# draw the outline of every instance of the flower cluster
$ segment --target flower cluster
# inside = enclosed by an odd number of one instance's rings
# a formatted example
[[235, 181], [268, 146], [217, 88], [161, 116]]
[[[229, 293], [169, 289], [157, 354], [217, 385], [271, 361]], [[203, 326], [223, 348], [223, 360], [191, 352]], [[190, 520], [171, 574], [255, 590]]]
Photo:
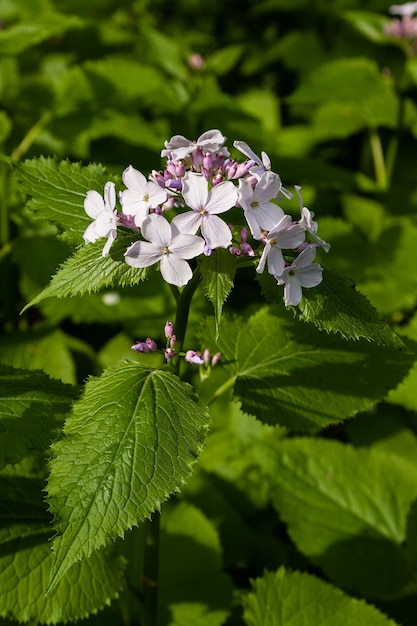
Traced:
[[400, 18], [394, 18], [385, 26], [384, 30], [385, 34], [404, 41], [408, 44], [408, 52], [411, 56], [415, 54], [417, 50], [417, 20], [414, 16], [417, 11], [417, 2], [409, 2], [399, 5], [392, 5], [389, 10], [392, 15], [398, 15]]
[[[130, 164], [123, 173], [122, 178], [125, 189], [119, 193], [120, 211], [116, 209], [115, 183], [107, 182], [103, 197], [96, 191], [89, 191], [84, 202], [85, 211], [93, 220], [84, 233], [85, 243], [93, 242], [102, 237], [108, 237], [102, 253], [106, 257], [117, 235], [117, 227], [140, 233], [140, 239], [131, 244], [125, 252], [125, 262], [135, 268], [145, 268], [159, 263], [160, 272], [165, 281], [178, 287], [186, 286], [193, 274], [189, 261], [203, 254], [208, 256], [217, 248], [224, 248], [237, 257], [252, 257], [258, 273], [266, 268], [274, 277], [278, 285], [284, 285], [285, 305], [298, 305], [302, 296], [302, 287], [314, 287], [322, 281], [322, 267], [314, 261], [317, 247], [321, 247], [327, 252], [331, 246], [317, 236], [317, 222], [313, 221], [314, 216], [303, 204], [299, 186], [295, 186], [300, 208], [300, 218], [294, 221], [279, 205], [293, 195], [284, 187], [278, 174], [272, 171], [269, 157], [263, 151], [259, 158], [244, 141], [235, 141], [232, 146], [246, 158], [242, 163], [234, 159], [224, 144], [226, 140], [219, 130], [215, 129], [203, 133], [195, 143], [178, 134], [167, 141], [160, 155], [166, 159], [165, 169], [151, 172], [148, 178]], [[225, 214], [233, 209], [237, 225], [225, 220]], [[141, 342], [143, 352], [147, 342]], [[235, 240], [233, 232], [239, 233]]]
[[[219, 352], [212, 356], [209, 350], [205, 349], [202, 353], [200, 351], [188, 350], [185, 352], [179, 352], [178, 355], [184, 357], [185, 361], [191, 364], [203, 366], [208, 370], [213, 366], [217, 364], [220, 359], [221, 355]], [[167, 321], [165, 325], [164, 332], [166, 340], [166, 344], [164, 350], [158, 352], [163, 352], [165, 358], [168, 362], [177, 355], [175, 347], [176, 345], [176, 336], [174, 332], [174, 326], [172, 321]], [[130, 347], [135, 351], [143, 353], [157, 352], [158, 348], [156, 343], [152, 338], [148, 338], [144, 341], [139, 341]]]

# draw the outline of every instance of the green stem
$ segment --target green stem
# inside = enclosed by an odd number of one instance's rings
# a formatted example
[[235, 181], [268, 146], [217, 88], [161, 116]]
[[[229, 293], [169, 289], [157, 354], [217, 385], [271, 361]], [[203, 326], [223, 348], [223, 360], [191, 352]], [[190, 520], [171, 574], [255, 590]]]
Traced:
[[144, 626], [157, 626], [158, 606], [158, 591], [159, 557], [159, 539], [160, 513], [157, 511], [153, 513], [151, 520], [145, 520], [145, 538], [144, 561], [143, 592], [144, 616]]
[[376, 129], [370, 129], [370, 143], [371, 151], [374, 167], [376, 181], [379, 189], [383, 191], [387, 189], [387, 175], [384, 156], [381, 142], [380, 137]]
[[387, 182], [388, 187], [391, 181], [399, 146], [400, 139], [404, 129], [405, 105], [405, 97], [400, 93], [399, 103], [397, 127], [397, 131], [391, 140], [388, 146], [386, 153], [386, 162]]
[[[180, 294], [177, 300], [177, 308], [174, 329], [175, 327], [176, 343], [176, 352], [178, 353], [182, 351], [187, 327], [190, 308], [192, 298], [200, 283], [201, 277], [197, 267], [192, 278]], [[177, 359], [176, 373], [179, 374], [180, 365], [181, 361]]]
[[11, 154], [12, 158], [19, 159], [27, 152], [33, 142], [36, 138], [49, 123], [52, 119], [53, 116], [51, 112], [45, 112], [42, 116], [29, 130], [19, 145], [15, 148]]
[[214, 401], [233, 387], [236, 381], [236, 376], [233, 376], [220, 386], [209, 399], [210, 400], [206, 401], [207, 406], [210, 406]]

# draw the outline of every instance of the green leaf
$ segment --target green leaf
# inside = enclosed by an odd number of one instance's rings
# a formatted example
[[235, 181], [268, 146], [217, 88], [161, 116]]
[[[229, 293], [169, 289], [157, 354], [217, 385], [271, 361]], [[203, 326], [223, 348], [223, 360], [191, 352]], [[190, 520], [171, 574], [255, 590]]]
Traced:
[[49, 297], [55, 297], [62, 298], [83, 295], [98, 291], [107, 287], [134, 285], [144, 280], [149, 272], [149, 268], [132, 268], [124, 261], [124, 253], [135, 237], [131, 234], [124, 234], [119, 236], [113, 245], [108, 256], [103, 257], [101, 253], [104, 243], [103, 239], [84, 245], [75, 252], [73, 256], [63, 263], [51, 280], [50, 284], [24, 307], [22, 312]]
[[[241, 400], [243, 411], [254, 415], [264, 423], [284, 426], [294, 430], [316, 429], [345, 419], [365, 410], [384, 397], [389, 389], [397, 385], [406, 374], [414, 361], [413, 355], [365, 341], [347, 342], [336, 335], [322, 333], [313, 326], [291, 319], [287, 311], [264, 308], [248, 319], [237, 318], [233, 321], [222, 321], [218, 341], [214, 329], [203, 334], [210, 350], [221, 351], [222, 361], [230, 372], [229, 388], [234, 385], [234, 394]], [[372, 373], [364, 376], [360, 372]]]
[[391, 20], [387, 17], [376, 12], [358, 11], [345, 11], [343, 14], [343, 18], [353, 26], [354, 28], [368, 39], [376, 43], [382, 43], [393, 42], [393, 38], [385, 34], [384, 29], [386, 25], [390, 23]]
[[407, 517], [411, 505], [417, 496], [417, 465], [381, 450], [355, 449], [349, 445], [334, 441], [308, 438], [279, 442], [259, 456], [259, 461], [275, 484], [272, 495], [273, 502], [282, 520], [287, 524], [289, 534], [299, 550], [321, 568], [330, 579], [340, 586], [356, 594], [382, 598], [400, 593], [410, 580], [404, 547]]
[[247, 626], [319, 626], [334, 626], [338, 624], [345, 626], [396, 626], [395, 622], [389, 619], [374, 607], [362, 601], [349, 597], [333, 586], [306, 573], [291, 572], [281, 568], [275, 572], [267, 572], [264, 576], [253, 581], [253, 591], [244, 597], [243, 603], [244, 609], [244, 621]]
[[200, 268], [204, 290], [207, 297], [213, 305], [215, 313], [216, 333], [218, 331], [223, 305], [227, 298], [232, 288], [236, 271], [236, 258], [227, 250], [222, 248], [218, 248], [209, 256], [203, 256], [200, 260]]
[[[299, 305], [293, 309], [301, 321], [314, 323], [321, 330], [334, 333], [339, 333], [346, 339], [358, 339], [363, 338], [384, 345], [403, 350], [407, 349], [401, 340], [381, 318], [376, 310], [365, 296], [356, 289], [352, 281], [333, 270], [323, 269], [323, 281], [316, 287], [303, 290], [303, 297]], [[282, 290], [277, 286], [276, 281], [270, 274], [265, 272], [259, 276], [263, 293], [268, 300], [275, 302], [282, 302]]]
[[57, 159], [41, 157], [28, 160], [15, 166], [19, 189], [31, 197], [27, 206], [40, 219], [51, 222], [58, 227], [64, 239], [71, 243], [78, 244], [82, 242], [82, 237], [86, 228], [91, 222], [84, 209], [84, 201], [87, 191], [96, 190], [102, 195], [105, 183], [110, 179], [102, 165], [91, 164], [86, 167], [79, 163], [71, 163], [67, 161], [58, 162]]
[[164, 509], [161, 526], [161, 538], [160, 551], [166, 556], [161, 561], [160, 570], [158, 623], [165, 626], [220, 626], [225, 622], [231, 606], [232, 594], [232, 586], [229, 577], [222, 572], [221, 548], [218, 535], [212, 523], [196, 508], [189, 504], [181, 503], [173, 509]]
[[88, 559], [74, 565], [59, 582], [49, 595], [45, 597], [48, 580], [53, 558], [49, 540], [51, 535], [50, 517], [46, 511], [42, 491], [44, 482], [31, 480], [21, 477], [10, 477], [2, 476], [0, 480], [0, 516], [2, 520], [0, 531], [0, 615], [4, 617], [12, 615], [17, 621], [53, 624], [81, 619], [101, 609], [117, 596], [122, 586], [124, 565], [123, 561], [116, 553], [114, 549], [97, 551]]
[[55, 13], [43, 16], [39, 19], [31, 19], [30, 21], [19, 23], [4, 29], [0, 32], [0, 54], [9, 55], [16, 55], [28, 48], [38, 44], [47, 39], [61, 35], [67, 30], [75, 28], [81, 28], [84, 23], [79, 17]]
[[124, 362], [117, 367], [108, 370], [99, 378], [92, 378], [87, 382], [83, 398], [77, 403], [65, 426], [65, 437], [53, 446], [54, 457], [48, 487], [50, 509], [56, 516], [56, 525], [59, 535], [54, 542], [55, 560], [50, 586], [54, 586], [73, 563], [89, 555], [112, 538], [123, 535], [125, 531], [151, 515], [170, 494], [180, 489], [200, 453], [205, 439], [209, 421], [208, 411], [198, 400], [192, 387], [166, 371], [154, 370], [132, 362]]
[[49, 379], [47, 375], [40, 372], [32, 372], [14, 369], [0, 365], [0, 469], [9, 463], [14, 464], [18, 462], [31, 452], [36, 451], [45, 452], [63, 425], [64, 417], [69, 411], [72, 403], [78, 396], [77, 388]]

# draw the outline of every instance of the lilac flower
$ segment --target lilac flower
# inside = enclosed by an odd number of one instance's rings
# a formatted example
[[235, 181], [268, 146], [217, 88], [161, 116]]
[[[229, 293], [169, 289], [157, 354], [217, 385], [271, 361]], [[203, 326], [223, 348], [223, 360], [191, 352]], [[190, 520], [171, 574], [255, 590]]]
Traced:
[[305, 231], [301, 225], [292, 222], [292, 218], [288, 215], [284, 215], [275, 227], [271, 229], [266, 238], [266, 244], [256, 271], [262, 274], [266, 261], [268, 265], [268, 272], [275, 276], [280, 276], [285, 268], [285, 262], [282, 253], [282, 249], [294, 249], [301, 245], [304, 240], [305, 235]]
[[142, 223], [142, 235], [148, 241], [137, 241], [128, 248], [125, 254], [125, 260], [131, 267], [143, 268], [160, 262], [160, 271], [165, 281], [179, 287], [187, 284], [192, 277], [192, 271], [186, 259], [191, 259], [202, 253], [204, 246], [204, 240], [200, 237], [190, 234], [181, 234], [162, 216], [155, 214], [150, 214]]
[[303, 227], [324, 250], [327, 254], [330, 248], [330, 244], [329, 244], [317, 236], [318, 225], [316, 221], [313, 220], [314, 212], [309, 211], [309, 209], [303, 206], [303, 200], [300, 191], [301, 187], [296, 185], [295, 188], [299, 201], [300, 210], [301, 218], [298, 223]]
[[233, 146], [248, 158], [252, 161], [257, 164], [257, 167], [252, 167], [250, 171], [255, 175], [259, 177], [264, 173], [271, 170], [271, 162], [269, 156], [265, 152], [261, 151], [261, 158], [256, 155], [253, 150], [249, 147], [247, 143], [243, 141], [234, 141]]
[[143, 174], [131, 166], [124, 170], [122, 177], [123, 182], [127, 188], [121, 194], [120, 198], [122, 206], [122, 211], [125, 215], [134, 216], [134, 222], [137, 227], [141, 227], [143, 220], [148, 216], [150, 209], [155, 209], [167, 200], [167, 191], [153, 181], [148, 181]]
[[198, 138], [196, 142], [192, 142], [181, 135], [174, 135], [169, 141], [165, 141], [165, 149], [161, 151], [161, 156], [164, 157], [169, 156], [171, 159], [176, 160], [182, 159], [198, 149], [201, 149], [205, 152], [216, 152], [222, 145], [226, 139], [219, 130], [213, 129], [204, 133]]
[[278, 193], [282, 186], [281, 181], [278, 175], [272, 172], [264, 172], [257, 183], [254, 188], [246, 179], [239, 179], [238, 198], [238, 202], [243, 208], [245, 217], [251, 231], [253, 237], [258, 240], [262, 238], [262, 230], [268, 231], [275, 226], [280, 219], [284, 216], [283, 210], [276, 204], [271, 201]]
[[182, 195], [187, 205], [193, 211], [188, 211], [175, 217], [171, 223], [182, 233], [195, 234], [201, 227], [201, 232], [205, 240], [207, 248], [214, 249], [220, 247], [226, 248], [231, 244], [232, 235], [228, 226], [217, 214], [225, 212], [235, 205], [237, 200], [237, 192], [234, 184], [229, 181], [221, 182], [210, 190], [207, 182], [203, 175], [194, 173], [187, 173], [184, 178]]
[[389, 11], [391, 14], [403, 16], [407, 16], [411, 17], [413, 15], [417, 12], [417, 2], [409, 2], [399, 5], [394, 5], [390, 6]]
[[115, 209], [116, 201], [115, 185], [111, 182], [107, 182], [104, 188], [104, 199], [97, 191], [93, 190], [88, 191], [84, 203], [84, 208], [88, 216], [94, 220], [85, 230], [83, 236], [85, 243], [93, 243], [98, 239], [102, 237], [107, 237], [108, 239], [103, 249], [102, 254], [103, 257], [107, 256], [112, 245], [117, 236], [117, 210]]
[[277, 276], [277, 284], [280, 285], [284, 284], [284, 297], [286, 306], [292, 305], [294, 306], [298, 305], [302, 297], [302, 287], [309, 288], [317, 286], [322, 280], [322, 269], [320, 265], [312, 262], [315, 258], [316, 250], [314, 246], [309, 246], [302, 251], [292, 264], [284, 269], [280, 276]]

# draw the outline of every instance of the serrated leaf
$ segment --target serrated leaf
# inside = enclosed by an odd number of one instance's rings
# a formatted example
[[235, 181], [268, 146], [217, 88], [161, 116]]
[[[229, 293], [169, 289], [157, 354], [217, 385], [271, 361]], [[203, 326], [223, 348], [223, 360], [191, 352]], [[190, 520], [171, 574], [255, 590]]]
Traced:
[[225, 621], [230, 610], [232, 595], [232, 586], [229, 577], [222, 572], [221, 546], [217, 532], [213, 524], [195, 507], [186, 503], [180, 503], [176, 508], [164, 510], [161, 526], [161, 554], [165, 555], [160, 567], [158, 623], [164, 626], [221, 626]]
[[407, 516], [411, 505], [417, 496], [417, 468], [414, 464], [381, 450], [355, 449], [351, 446], [337, 441], [310, 438], [283, 441], [263, 451], [258, 460], [273, 481], [272, 500], [282, 520], [287, 523], [289, 535], [299, 550], [320, 567], [331, 580], [348, 591], [369, 597], [385, 598], [399, 593], [410, 582], [404, 546]]
[[[352, 281], [333, 270], [323, 269], [323, 281], [316, 287], [303, 290], [303, 297], [299, 305], [293, 309], [302, 321], [314, 323], [318, 328], [327, 332], [339, 333], [346, 339], [358, 339], [362, 338], [399, 349], [406, 350], [405, 346], [401, 340], [381, 318], [376, 310], [365, 296], [356, 289]], [[269, 273], [258, 274], [263, 294], [271, 302], [282, 302], [282, 290], [277, 286], [276, 281]]]
[[63, 424], [65, 415], [69, 412], [73, 401], [78, 397], [78, 389], [51, 379], [43, 373], [14, 369], [1, 365], [0, 370], [0, 469], [9, 463], [14, 464], [18, 462], [31, 452], [47, 450]]
[[222, 321], [218, 341], [213, 327], [210, 331], [207, 324], [204, 337], [209, 349], [222, 354], [222, 361], [231, 373], [230, 387], [234, 386], [234, 395], [241, 400], [243, 411], [254, 415], [263, 422], [273, 425], [279, 424], [293, 430], [303, 430], [316, 429], [345, 419], [365, 410], [384, 397], [389, 390], [397, 385], [409, 370], [414, 360], [412, 354], [361, 340], [349, 343], [336, 335], [324, 334], [311, 325], [291, 319], [287, 311], [264, 308], [248, 319], [237, 318], [233, 321]]
[[253, 591], [243, 598], [244, 613], [244, 620], [247, 626], [295, 626], [299, 624], [303, 626], [334, 626], [339, 623], [345, 626], [396, 626], [395, 622], [388, 618], [374, 607], [354, 598], [349, 597], [328, 583], [320, 580], [310, 574], [286, 571], [283, 567], [275, 572], [267, 572], [264, 576], [253, 581]]
[[11, 615], [20, 622], [32, 621], [37, 623], [54, 624], [81, 619], [101, 609], [117, 596], [123, 582], [124, 563], [113, 549], [94, 552], [90, 558], [76, 564], [68, 571], [49, 595], [45, 597], [49, 574], [53, 559], [49, 540], [51, 536], [50, 516], [45, 508], [42, 491], [44, 483], [16, 476], [12, 478], [1, 476], [0, 481], [0, 515], [2, 522], [0, 530], [0, 616], [5, 617]]
[[62, 298], [89, 294], [105, 288], [115, 286], [122, 287], [130, 285], [135, 285], [144, 280], [150, 268], [133, 268], [125, 262], [124, 253], [135, 237], [130, 234], [122, 234], [113, 245], [108, 256], [104, 257], [101, 255], [104, 240], [100, 239], [94, 243], [87, 244], [78, 249], [67, 261], [63, 263], [51, 280], [50, 284], [24, 307], [22, 312], [49, 297], [55, 297]]
[[27, 206], [38, 218], [55, 224], [62, 233], [62, 238], [70, 243], [81, 244], [84, 231], [91, 222], [84, 209], [84, 200], [88, 190], [96, 190], [102, 195], [105, 183], [110, 179], [102, 165], [94, 164], [84, 166], [79, 163], [72, 163], [51, 158], [39, 157], [15, 165], [19, 189], [31, 197]]
[[88, 556], [111, 538], [123, 535], [125, 531], [151, 515], [173, 492], [178, 491], [188, 476], [203, 446], [209, 421], [208, 410], [199, 401], [192, 387], [166, 371], [154, 370], [132, 362], [124, 362], [117, 367], [108, 370], [99, 378], [92, 378], [87, 382], [83, 398], [77, 403], [65, 426], [65, 437], [53, 446], [54, 457], [48, 487], [50, 509], [56, 516], [56, 527], [59, 533], [54, 543], [55, 558], [50, 587], [56, 585], [68, 568], [75, 562]]
[[203, 256], [200, 260], [200, 270], [205, 294], [213, 305], [215, 313], [216, 333], [218, 331], [223, 305], [227, 298], [232, 288], [236, 271], [236, 259], [227, 249], [219, 248], [212, 252], [210, 256]]

